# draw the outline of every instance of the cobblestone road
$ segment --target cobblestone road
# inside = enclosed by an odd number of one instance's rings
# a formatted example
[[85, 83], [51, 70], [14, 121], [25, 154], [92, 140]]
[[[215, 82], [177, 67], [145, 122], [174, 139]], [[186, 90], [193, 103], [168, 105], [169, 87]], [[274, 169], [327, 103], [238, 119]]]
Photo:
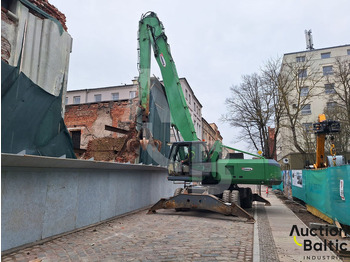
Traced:
[[131, 215], [119, 218], [106, 223], [58, 238], [40, 245], [33, 246], [2, 257], [2, 261], [29, 261], [37, 259], [36, 261], [163, 261], [253, 261], [253, 224], [244, 223], [244, 219], [206, 212], [176, 212], [172, 210], [161, 210], [156, 214], [146, 215], [146, 211], [140, 211]]

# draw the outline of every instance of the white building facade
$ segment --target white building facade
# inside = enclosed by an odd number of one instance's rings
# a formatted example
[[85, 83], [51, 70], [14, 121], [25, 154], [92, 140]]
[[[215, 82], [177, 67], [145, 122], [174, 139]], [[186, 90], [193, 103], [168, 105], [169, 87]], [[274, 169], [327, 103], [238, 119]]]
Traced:
[[[291, 81], [295, 82], [294, 90], [288, 93], [288, 99], [290, 111], [293, 115], [296, 110], [300, 110], [298, 118], [298, 129], [303, 130], [298, 133], [298, 139], [303, 143], [301, 136], [303, 131], [308, 132], [313, 136], [312, 140], [315, 140], [312, 129], [312, 124], [318, 121], [318, 116], [330, 110], [340, 103], [339, 96], [335, 95], [335, 88], [337, 88], [337, 84], [335, 84], [334, 73], [337, 61], [346, 61], [350, 67], [350, 45], [339, 46], [319, 49], [315, 49], [292, 53], [285, 54], [283, 58], [282, 65], [281, 74], [292, 75], [294, 74], [287, 71], [297, 70], [297, 76]], [[289, 155], [299, 153], [293, 143], [292, 133], [287, 118], [282, 118], [280, 132], [277, 141], [277, 160], [279, 161], [284, 158], [288, 158]], [[300, 101], [305, 100], [301, 106]], [[310, 154], [315, 152], [306, 152]]]

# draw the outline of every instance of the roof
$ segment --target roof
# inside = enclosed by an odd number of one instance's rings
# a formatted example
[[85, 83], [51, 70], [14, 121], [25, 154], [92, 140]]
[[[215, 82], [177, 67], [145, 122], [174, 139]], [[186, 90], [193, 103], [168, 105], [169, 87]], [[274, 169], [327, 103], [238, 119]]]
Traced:
[[103, 87], [92, 88], [88, 88], [73, 90], [67, 90], [67, 93], [79, 92], [84, 91], [89, 91], [89, 92], [91, 91], [104, 89], [121, 88], [125, 88], [136, 87], [136, 85], [132, 84], [127, 84], [129, 85], [124, 84], [126, 85], [115, 86]]
[[313, 52], [317, 51], [331, 49], [340, 48], [349, 47], [350, 49], [350, 44], [348, 44], [344, 45], [337, 46], [322, 48], [309, 50], [305, 50], [297, 52], [285, 53], [284, 55], [300, 54], [301, 53]]

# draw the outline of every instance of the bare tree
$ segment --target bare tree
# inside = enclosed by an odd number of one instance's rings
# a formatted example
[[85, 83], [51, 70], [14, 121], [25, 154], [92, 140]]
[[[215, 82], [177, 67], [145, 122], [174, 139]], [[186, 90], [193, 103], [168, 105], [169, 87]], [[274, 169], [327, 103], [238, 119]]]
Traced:
[[324, 112], [329, 119], [340, 121], [341, 125], [341, 133], [336, 135], [335, 141], [337, 145], [336, 147], [340, 149], [340, 151], [345, 152], [350, 151], [350, 59], [346, 58], [336, 57], [333, 66], [333, 74], [327, 77], [328, 92], [330, 96], [330, 99]]
[[229, 123], [232, 126], [241, 128], [242, 132], [238, 139], [242, 139], [250, 141], [253, 146], [256, 150], [262, 150], [265, 157], [269, 158], [273, 158], [274, 154], [270, 149], [269, 132], [268, 127], [274, 123], [274, 107], [273, 98], [275, 95], [272, 90], [270, 90], [260, 75], [255, 73], [251, 75], [246, 75], [242, 77], [242, 83], [238, 86], [231, 87], [231, 97], [226, 99], [226, 103], [228, 111], [228, 114], [222, 116], [222, 120]]
[[[331, 77], [323, 75], [318, 66], [313, 66], [314, 60], [310, 54], [303, 52], [295, 60], [270, 59], [261, 69], [259, 74], [246, 75], [242, 77], [241, 85], [231, 87], [231, 97], [226, 100], [228, 113], [222, 117], [223, 121], [228, 122], [232, 126], [241, 128], [241, 135], [237, 138], [250, 141], [252, 146], [257, 150], [261, 149], [266, 157], [271, 158], [275, 155], [277, 135], [283, 131], [283, 140], [289, 140], [290, 147], [285, 151], [292, 152], [299, 152], [305, 161], [314, 162], [313, 153], [316, 147], [314, 134], [309, 117], [311, 110], [311, 103], [325, 92], [324, 81], [328, 80], [334, 87], [334, 100], [338, 101], [337, 110], [326, 110], [327, 118], [341, 121], [343, 133], [342, 138], [337, 143], [345, 146], [342, 150], [349, 149], [350, 131], [350, 61], [338, 59], [334, 66], [334, 71]], [[268, 126], [274, 126], [273, 140], [269, 139]]]
[[[283, 78], [280, 77], [281, 63], [282, 62], [281, 58], [272, 59], [271, 57], [265, 64], [261, 70], [261, 78], [263, 83], [263, 87], [265, 91], [264, 93], [267, 95], [267, 99], [270, 103], [272, 107], [272, 115], [274, 127], [273, 132], [274, 130], [273, 139], [269, 141], [272, 145], [272, 150], [270, 150], [270, 155], [275, 156], [277, 149], [276, 147], [277, 143], [277, 137], [280, 131], [281, 118], [283, 113], [283, 105], [280, 92], [279, 93], [280, 86], [284, 85]], [[271, 145], [268, 146], [271, 147]]]

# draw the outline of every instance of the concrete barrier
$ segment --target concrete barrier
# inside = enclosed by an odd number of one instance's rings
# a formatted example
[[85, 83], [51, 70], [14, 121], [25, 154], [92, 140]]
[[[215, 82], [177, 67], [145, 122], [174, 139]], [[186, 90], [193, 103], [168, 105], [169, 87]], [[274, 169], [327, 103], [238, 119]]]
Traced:
[[1, 163], [2, 167], [1, 176], [2, 181], [1, 214], [1, 250], [5, 251], [23, 245], [77, 229], [106, 220], [110, 218], [148, 206], [156, 202], [161, 198], [171, 196], [177, 186], [167, 180], [166, 169], [161, 167], [80, 160], [33, 156], [25, 156], [6, 154], [2, 154]]

